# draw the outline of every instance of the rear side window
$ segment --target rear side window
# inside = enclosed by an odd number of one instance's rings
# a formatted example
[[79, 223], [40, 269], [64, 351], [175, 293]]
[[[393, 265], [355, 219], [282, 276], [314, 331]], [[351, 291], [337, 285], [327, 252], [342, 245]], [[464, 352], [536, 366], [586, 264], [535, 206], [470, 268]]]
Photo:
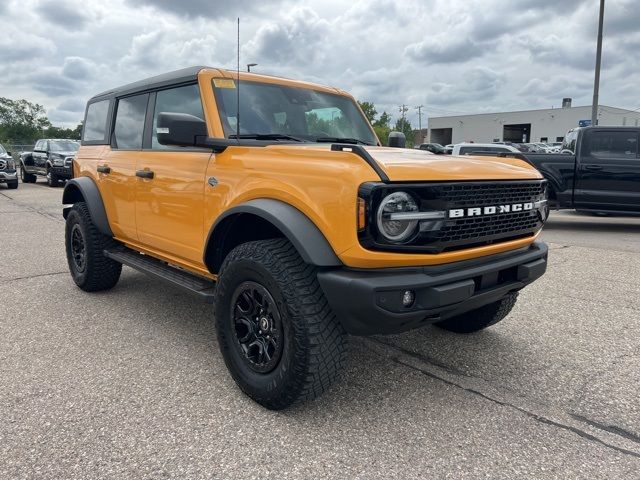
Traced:
[[599, 158], [635, 159], [638, 152], [638, 135], [634, 132], [595, 132], [591, 135], [591, 139], [589, 143], [591, 156]]
[[145, 118], [149, 94], [145, 94], [124, 98], [118, 101], [114, 131], [113, 148], [137, 150], [142, 148]]
[[175, 148], [168, 146], [162, 145], [158, 143], [156, 130], [158, 113], [164, 112], [169, 113], [183, 113], [192, 115], [204, 120], [204, 115], [198, 85], [194, 84], [160, 91], [157, 92], [156, 99], [152, 133], [152, 149], [160, 149]]
[[102, 100], [104, 101], [94, 102], [88, 106], [83, 132], [83, 141], [94, 142], [104, 141], [106, 137], [108, 110], [109, 112], [109, 100]]

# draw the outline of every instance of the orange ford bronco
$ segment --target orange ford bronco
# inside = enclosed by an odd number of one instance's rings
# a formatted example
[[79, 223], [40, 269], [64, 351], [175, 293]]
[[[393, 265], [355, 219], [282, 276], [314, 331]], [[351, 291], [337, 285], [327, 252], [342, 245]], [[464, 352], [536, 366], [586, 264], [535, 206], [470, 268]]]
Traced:
[[544, 178], [525, 161], [509, 158], [437, 156], [421, 150], [383, 147], [354, 99], [342, 90], [299, 81], [195, 66], [124, 86], [93, 97], [87, 104], [82, 143], [73, 164], [74, 178], [67, 183], [63, 196], [68, 264], [75, 283], [85, 291], [107, 290], [117, 284], [123, 264], [177, 285], [212, 303], [219, 345], [230, 374], [245, 393], [267, 408], [280, 409], [318, 396], [334, 382], [344, 361], [347, 336], [395, 333], [430, 324], [459, 333], [475, 332], [503, 319], [513, 307], [520, 289], [545, 273], [547, 247], [537, 239], [547, 215]]

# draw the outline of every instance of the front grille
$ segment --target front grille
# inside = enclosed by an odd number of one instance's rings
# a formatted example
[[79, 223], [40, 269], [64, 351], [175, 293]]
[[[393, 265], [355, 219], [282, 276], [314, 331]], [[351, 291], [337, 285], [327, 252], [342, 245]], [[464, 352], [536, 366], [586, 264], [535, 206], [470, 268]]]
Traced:
[[380, 185], [371, 192], [370, 213], [374, 212], [383, 197], [395, 190], [402, 190], [410, 193], [420, 204], [420, 211], [443, 211], [447, 213], [445, 219], [421, 221], [419, 230], [409, 243], [401, 244], [392, 244], [386, 242], [378, 230], [374, 216], [370, 214], [367, 223], [371, 226], [368, 230], [359, 234], [360, 243], [366, 248], [381, 250], [394, 250], [433, 253], [457, 250], [496, 243], [531, 236], [543, 226], [543, 218], [537, 206], [529, 210], [489, 214], [451, 218], [449, 211], [459, 209], [465, 210], [478, 208], [530, 203], [534, 204], [546, 198], [546, 179], [525, 181], [455, 182], [424, 184]]
[[545, 189], [545, 184], [541, 181], [534, 182], [506, 182], [494, 183], [446, 184], [434, 187], [437, 197], [447, 203], [450, 208], [459, 208], [469, 206], [482, 206], [498, 204], [506, 204], [526, 202], [544, 195]]
[[[542, 226], [542, 220], [536, 208], [532, 210], [445, 220], [443, 227], [425, 239], [437, 243], [441, 251], [448, 251], [471, 246], [493, 243], [497, 240], [504, 240], [518, 238], [530, 235]], [[484, 183], [445, 185], [435, 189], [439, 198], [444, 204], [446, 210], [461, 208], [480, 207], [499, 205], [507, 205], [538, 201], [544, 198], [546, 186], [544, 182], [537, 182], [497, 183]]]

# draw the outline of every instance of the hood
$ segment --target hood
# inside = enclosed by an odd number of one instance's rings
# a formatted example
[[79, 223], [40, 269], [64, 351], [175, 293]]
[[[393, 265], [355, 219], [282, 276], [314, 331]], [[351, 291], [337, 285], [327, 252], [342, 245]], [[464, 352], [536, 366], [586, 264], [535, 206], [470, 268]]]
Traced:
[[[466, 156], [436, 155], [424, 150], [371, 146], [363, 146], [392, 182], [443, 181], [502, 180], [542, 179], [542, 175], [532, 166], [524, 160], [486, 156]], [[327, 151], [332, 147], [328, 142], [319, 144], [305, 144], [299, 145], [291, 144], [274, 146], [270, 148], [317, 150]]]
[[542, 178], [541, 174], [526, 161], [513, 158], [505, 158], [486, 156], [466, 156], [436, 155], [423, 150], [401, 148], [379, 147], [364, 147], [376, 161], [387, 175], [391, 181], [429, 181], [484, 180], [512, 180]]
[[51, 152], [51, 155], [66, 157], [70, 156], [75, 157], [75, 156], [77, 153], [77, 151], [54, 151], [56, 152]]

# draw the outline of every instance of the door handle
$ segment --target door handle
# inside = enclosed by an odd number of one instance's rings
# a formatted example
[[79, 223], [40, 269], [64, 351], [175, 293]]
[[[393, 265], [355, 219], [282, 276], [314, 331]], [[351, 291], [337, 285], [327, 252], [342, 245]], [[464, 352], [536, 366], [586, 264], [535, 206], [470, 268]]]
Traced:
[[153, 179], [154, 177], [154, 172], [149, 170], [138, 170], [135, 175], [138, 177], [146, 179]]
[[101, 165], [97, 167], [97, 171], [100, 173], [107, 174], [109, 174], [111, 171], [110, 167], [106, 165]]
[[584, 170], [593, 171], [599, 171], [603, 169], [603, 167], [598, 165], [584, 165], [583, 168]]

